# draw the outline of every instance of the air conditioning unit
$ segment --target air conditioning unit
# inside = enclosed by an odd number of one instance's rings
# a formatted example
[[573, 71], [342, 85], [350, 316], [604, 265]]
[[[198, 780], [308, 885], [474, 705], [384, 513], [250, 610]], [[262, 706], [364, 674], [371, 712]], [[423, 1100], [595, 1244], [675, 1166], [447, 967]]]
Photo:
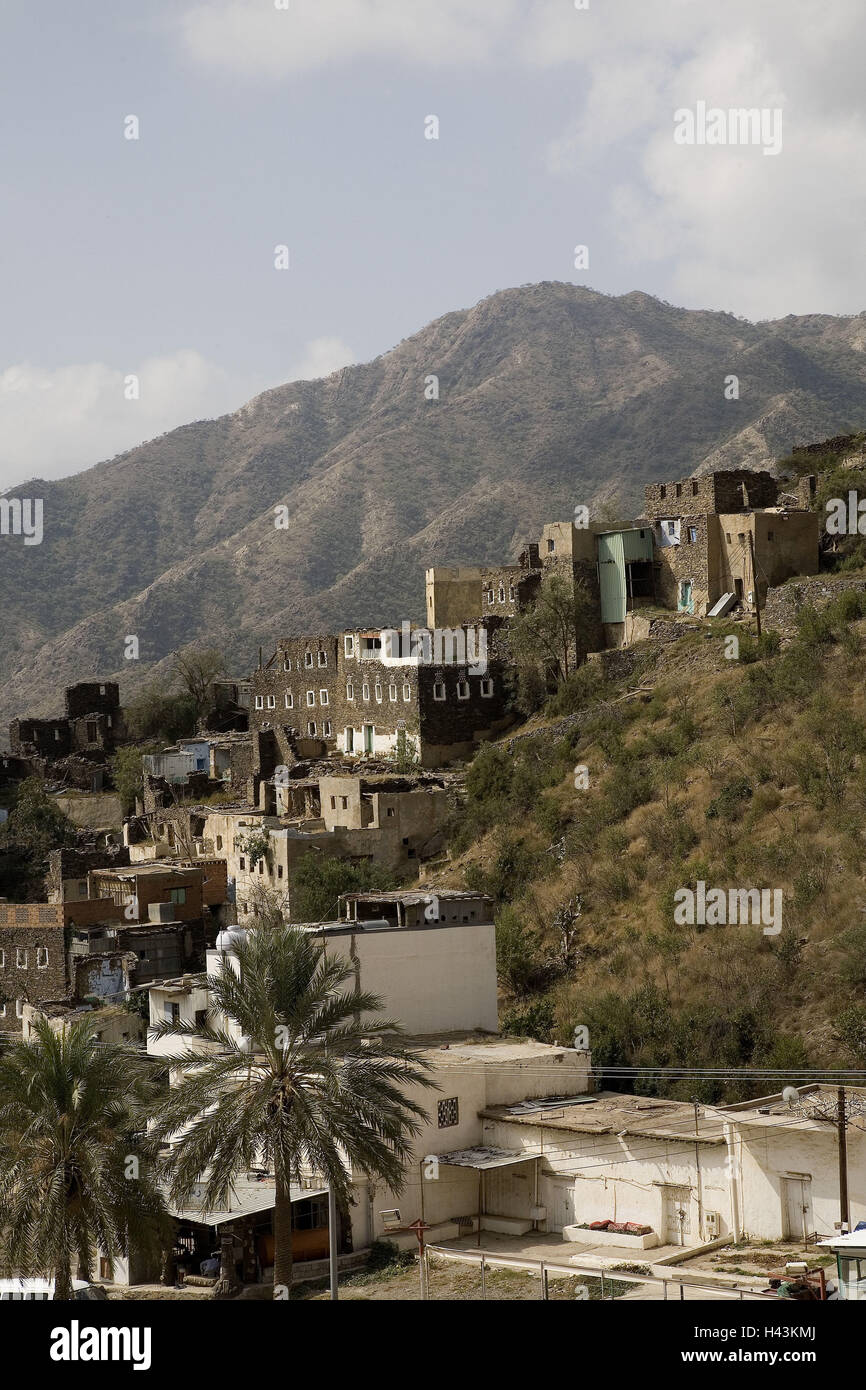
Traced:
[[705, 1239], [710, 1240], [717, 1239], [721, 1233], [721, 1222], [720, 1213], [713, 1211], [706, 1211], [704, 1217]]

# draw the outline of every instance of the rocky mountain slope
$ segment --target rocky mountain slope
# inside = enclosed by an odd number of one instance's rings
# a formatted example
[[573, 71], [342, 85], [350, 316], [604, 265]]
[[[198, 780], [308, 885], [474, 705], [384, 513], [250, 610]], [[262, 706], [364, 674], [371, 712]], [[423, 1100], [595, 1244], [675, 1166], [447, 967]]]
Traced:
[[[598, 504], [618, 493], [625, 511], [639, 508], [644, 483], [717, 466], [763, 466], [798, 443], [861, 427], [866, 413], [866, 313], [850, 318], [813, 315], [755, 324], [724, 314], [677, 309], [638, 292], [613, 298], [567, 284], [547, 283], [499, 292], [468, 310], [446, 314], [381, 357], [320, 380], [279, 386], [220, 419], [189, 424], [66, 480], [28, 482], [12, 495], [44, 498], [44, 541], [28, 548], [18, 536], [0, 540], [0, 728], [15, 714], [56, 712], [63, 684], [95, 674], [121, 679], [123, 696], [167, 671], [169, 653], [197, 639], [219, 643], [236, 673], [245, 673], [277, 634], [422, 617], [424, 566], [509, 557], [548, 520], [570, 516], [576, 503]], [[141, 661], [123, 660], [126, 635], [138, 635]], [[731, 373], [739, 377], [740, 399], [725, 400], [724, 381]], [[425, 399], [425, 381], [439, 377], [439, 401]], [[288, 508], [288, 529], [275, 526], [277, 506]]]

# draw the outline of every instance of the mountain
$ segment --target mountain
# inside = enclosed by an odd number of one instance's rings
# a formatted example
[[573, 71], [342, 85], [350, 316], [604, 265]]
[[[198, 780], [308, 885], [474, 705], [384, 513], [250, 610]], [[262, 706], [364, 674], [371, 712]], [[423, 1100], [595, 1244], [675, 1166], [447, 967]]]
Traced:
[[[764, 466], [799, 443], [862, 427], [866, 413], [866, 313], [850, 318], [810, 315], [754, 324], [728, 314], [678, 309], [639, 292], [614, 298], [567, 284], [545, 283], [498, 292], [470, 309], [448, 313], [379, 358], [312, 382], [296, 382], [267, 391], [230, 415], [181, 427], [71, 478], [27, 483], [8, 495], [44, 499], [44, 541], [28, 548], [17, 536], [0, 540], [0, 725], [17, 714], [57, 712], [63, 685], [95, 674], [120, 680], [124, 699], [146, 680], [165, 678], [170, 652], [199, 639], [222, 646], [235, 673], [245, 674], [277, 635], [423, 617], [423, 567], [509, 557], [548, 520], [569, 517], [577, 503], [598, 504], [618, 493], [625, 511], [639, 509], [645, 482], [721, 466]], [[124, 638], [139, 636], [140, 662], [124, 661]], [[725, 377], [739, 377], [739, 400], [725, 400]], [[425, 381], [439, 377], [439, 401], [425, 399]], [[288, 508], [288, 529], [274, 525], [277, 506]]]

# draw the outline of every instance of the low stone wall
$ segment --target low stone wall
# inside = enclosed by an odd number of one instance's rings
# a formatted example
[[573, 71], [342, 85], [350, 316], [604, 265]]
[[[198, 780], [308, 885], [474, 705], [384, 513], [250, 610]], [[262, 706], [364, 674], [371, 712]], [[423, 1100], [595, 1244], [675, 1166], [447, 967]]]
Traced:
[[769, 590], [762, 614], [765, 625], [769, 628], [785, 631], [795, 628], [797, 610], [804, 606], [824, 607], [842, 592], [866, 590], [866, 578], [861, 576], [828, 575], [799, 578]]

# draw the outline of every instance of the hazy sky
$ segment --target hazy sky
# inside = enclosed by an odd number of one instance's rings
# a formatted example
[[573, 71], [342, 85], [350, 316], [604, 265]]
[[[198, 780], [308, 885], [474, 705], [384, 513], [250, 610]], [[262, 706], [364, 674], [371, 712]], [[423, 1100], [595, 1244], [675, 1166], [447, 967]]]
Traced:
[[[808, 312], [859, 313], [865, 306], [866, 4], [853, 0], [591, 0], [585, 10], [568, 0], [8, 0], [0, 0], [0, 187], [3, 211], [0, 274], [0, 485], [75, 471], [180, 423], [233, 409], [260, 389], [374, 357], [438, 316], [502, 288], [543, 279], [574, 281], [613, 294], [642, 289], [678, 304], [761, 318]], [[782, 152], [766, 156], [761, 146], [676, 144], [674, 111], [710, 107], [756, 107], [782, 111]], [[289, 246], [290, 269], [274, 269], [274, 247]], [[124, 399], [124, 378], [140, 378], [140, 400]], [[577, 244], [589, 246], [589, 269], [574, 269]], [[439, 140], [425, 139], [425, 118], [439, 117]], [[139, 139], [124, 138], [128, 116], [138, 117]]]

